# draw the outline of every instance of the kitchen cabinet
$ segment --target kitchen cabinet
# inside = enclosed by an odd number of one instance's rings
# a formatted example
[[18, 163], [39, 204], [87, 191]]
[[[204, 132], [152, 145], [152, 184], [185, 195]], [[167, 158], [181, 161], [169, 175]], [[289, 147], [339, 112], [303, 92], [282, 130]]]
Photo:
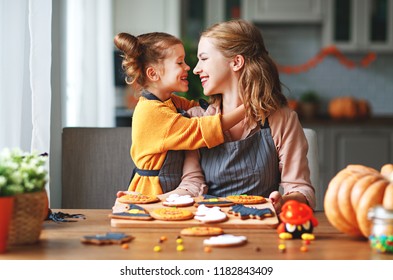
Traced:
[[253, 22], [262, 23], [322, 23], [322, 4], [321, 0], [242, 0], [242, 18]]
[[379, 170], [384, 164], [393, 162], [393, 120], [391, 119], [381, 124], [376, 121], [354, 122], [341, 122], [330, 121], [318, 123], [319, 122], [304, 122], [302, 127], [314, 129], [317, 134], [320, 177], [319, 194], [317, 198], [317, 210], [323, 210], [324, 195], [331, 179], [341, 170], [350, 164], [361, 164]]
[[384, 52], [393, 51], [393, 0], [325, 0], [323, 9], [327, 11], [324, 17], [323, 30], [323, 37], [324, 45], [336, 45], [341, 51], [375, 51]]

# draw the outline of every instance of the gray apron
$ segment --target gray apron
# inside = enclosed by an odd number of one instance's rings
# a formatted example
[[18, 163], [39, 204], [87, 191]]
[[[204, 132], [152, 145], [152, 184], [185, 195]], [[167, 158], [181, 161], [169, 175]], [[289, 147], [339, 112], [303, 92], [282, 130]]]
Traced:
[[204, 173], [207, 184], [209, 185], [208, 194], [223, 197], [236, 194], [261, 195], [267, 197], [273, 191], [278, 190], [280, 179], [280, 174], [278, 166], [278, 156], [267, 119], [265, 125], [258, 131], [246, 138], [242, 140], [224, 143], [211, 149], [205, 148], [200, 149], [201, 159], [201, 166]]
[[[159, 178], [161, 188], [164, 193], [174, 190], [180, 184], [182, 175], [184, 159], [184, 151], [179, 150], [169, 150], [162, 166], [159, 170], [146, 170], [140, 169], [135, 167], [131, 177], [130, 184], [136, 172], [141, 176], [158, 176]], [[156, 97], [156, 96], [149, 92], [144, 90], [141, 95], [150, 100], [155, 100], [162, 101]], [[189, 117], [187, 112], [175, 106], [178, 113], [185, 117]]]
[[163, 193], [171, 191], [177, 188], [181, 182], [183, 168], [184, 158], [184, 151], [175, 151], [172, 150], [168, 151], [164, 162], [162, 167], [161, 167], [158, 175], [160, 183]]

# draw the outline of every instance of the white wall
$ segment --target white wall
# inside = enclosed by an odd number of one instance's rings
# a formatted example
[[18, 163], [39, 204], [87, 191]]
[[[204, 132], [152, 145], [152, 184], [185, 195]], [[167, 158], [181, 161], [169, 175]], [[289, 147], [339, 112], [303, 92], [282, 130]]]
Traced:
[[[52, 35], [52, 99], [51, 130], [51, 143], [50, 184], [51, 192], [50, 203], [50, 207], [54, 209], [61, 208], [61, 195], [62, 191], [61, 180], [61, 140], [63, 124], [62, 107], [62, 100], [65, 93], [65, 72], [63, 68], [65, 58], [65, 53], [64, 49], [65, 45], [63, 34], [65, 34], [65, 11], [64, 0], [53, 0]], [[114, 21], [113, 26], [113, 36], [120, 32], [127, 32], [136, 35], [143, 33], [157, 31], [167, 32], [176, 36], [180, 36], [180, 0], [112, 0], [113, 4]], [[123, 102], [122, 93], [115, 93], [119, 98], [119, 102]]]
[[114, 35], [121, 32], [127, 32], [134, 35], [150, 32], [166, 32], [180, 37], [180, 0], [142, 0], [144, 1], [136, 0], [113, 0], [114, 16]]

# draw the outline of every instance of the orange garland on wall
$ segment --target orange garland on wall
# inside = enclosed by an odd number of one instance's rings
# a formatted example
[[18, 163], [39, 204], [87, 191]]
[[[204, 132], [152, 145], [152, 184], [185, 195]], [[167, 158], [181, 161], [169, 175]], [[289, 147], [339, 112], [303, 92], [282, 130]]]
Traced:
[[[345, 66], [350, 69], [356, 67], [356, 63], [347, 58], [340, 50], [338, 50], [336, 46], [329, 46], [324, 48], [314, 57], [305, 63], [300, 65], [294, 66], [289, 66], [277, 65], [280, 72], [287, 74], [296, 74], [307, 71], [314, 67], [323, 61], [327, 55], [331, 55], [335, 56], [341, 64]], [[376, 59], [376, 55], [374, 52], [370, 52], [364, 56], [358, 64], [362, 67], [367, 67]]]

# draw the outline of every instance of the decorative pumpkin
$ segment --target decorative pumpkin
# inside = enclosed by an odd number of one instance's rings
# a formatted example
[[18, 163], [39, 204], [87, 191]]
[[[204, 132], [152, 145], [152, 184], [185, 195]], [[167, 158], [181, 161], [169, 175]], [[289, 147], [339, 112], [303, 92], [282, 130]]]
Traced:
[[368, 118], [370, 116], [371, 112], [371, 110], [370, 105], [368, 101], [364, 99], [359, 99], [357, 100], [358, 118]]
[[369, 209], [377, 205], [382, 205], [385, 209], [393, 210], [393, 164], [386, 164], [382, 167], [380, 172], [372, 168], [362, 165], [350, 165], [336, 174], [329, 183], [324, 200], [324, 206], [325, 214], [329, 222], [337, 229], [342, 232], [352, 236], [366, 237], [370, 236], [371, 222], [368, 218], [368, 213]]
[[292, 109], [294, 111], [298, 112], [299, 108], [299, 102], [297, 100], [293, 99], [288, 99], [288, 107]]
[[371, 112], [370, 106], [367, 100], [363, 99], [358, 99], [348, 96], [341, 97], [333, 98], [329, 103], [328, 108], [328, 112], [331, 118], [336, 119], [348, 119], [352, 120], [357, 119], [363, 119], [369, 117]]

